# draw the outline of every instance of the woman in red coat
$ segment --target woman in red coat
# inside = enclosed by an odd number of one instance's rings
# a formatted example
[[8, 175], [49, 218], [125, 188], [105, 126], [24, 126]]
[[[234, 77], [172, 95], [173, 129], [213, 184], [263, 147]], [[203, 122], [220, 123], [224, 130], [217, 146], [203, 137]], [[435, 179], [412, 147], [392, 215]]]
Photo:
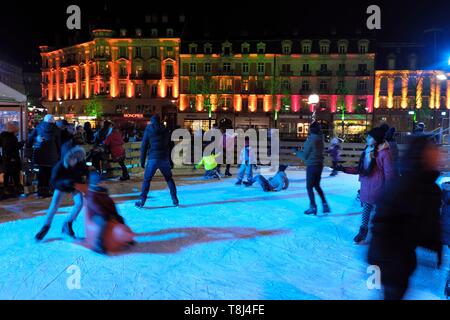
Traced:
[[112, 128], [110, 133], [104, 141], [104, 145], [108, 147], [111, 153], [112, 158], [113, 162], [118, 162], [122, 170], [122, 177], [120, 177], [120, 180], [123, 181], [129, 180], [130, 178], [127, 168], [124, 162], [126, 155], [125, 150], [123, 146], [125, 143], [123, 139], [122, 135], [117, 126]]
[[367, 141], [367, 145], [360, 158], [359, 166], [355, 170], [343, 169], [347, 173], [359, 174], [359, 180], [361, 184], [360, 193], [360, 199], [363, 205], [362, 223], [359, 232], [354, 239], [355, 243], [360, 243], [366, 240], [371, 213], [385, 189], [387, 185], [396, 176], [391, 153], [389, 149], [389, 144], [384, 140], [385, 132], [380, 128], [375, 128], [368, 132]]

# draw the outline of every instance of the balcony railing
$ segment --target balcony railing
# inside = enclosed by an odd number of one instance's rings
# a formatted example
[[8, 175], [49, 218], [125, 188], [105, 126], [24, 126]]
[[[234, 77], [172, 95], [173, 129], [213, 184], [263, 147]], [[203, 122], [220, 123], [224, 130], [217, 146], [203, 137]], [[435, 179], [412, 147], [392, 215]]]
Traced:
[[301, 75], [304, 76], [311, 76], [312, 74], [312, 72], [310, 71], [301, 71]]
[[332, 76], [332, 71], [325, 71], [321, 70], [323, 71], [317, 71], [316, 74], [318, 76]]
[[103, 54], [95, 54], [94, 57], [95, 60], [111, 60], [111, 55]]
[[368, 70], [359, 70], [355, 72], [355, 75], [358, 76], [370, 76], [370, 71]]
[[293, 76], [293, 71], [289, 70], [282, 70], [284, 71], [280, 71], [280, 75], [283, 76]]
[[168, 79], [173, 79], [175, 75], [172, 73], [165, 73], [165, 78]]
[[133, 73], [130, 75], [130, 79], [135, 80], [157, 80], [161, 79], [161, 74], [157, 73], [139, 72], [141, 73]]
[[337, 71], [336, 75], [339, 77], [344, 77], [349, 75], [349, 74], [348, 72], [344, 70], [339, 70], [341, 71]]

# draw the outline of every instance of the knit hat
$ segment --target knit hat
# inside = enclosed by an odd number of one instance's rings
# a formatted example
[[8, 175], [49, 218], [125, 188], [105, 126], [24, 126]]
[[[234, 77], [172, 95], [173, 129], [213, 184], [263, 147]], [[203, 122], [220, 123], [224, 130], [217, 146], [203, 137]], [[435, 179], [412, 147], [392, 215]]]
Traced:
[[386, 134], [390, 128], [388, 124], [384, 123], [379, 127], [379, 128], [384, 131], [385, 136]]
[[384, 129], [380, 128], [381, 127], [376, 127], [369, 131], [368, 134], [369, 135], [379, 144], [383, 143], [383, 142], [385, 138], [385, 133]]

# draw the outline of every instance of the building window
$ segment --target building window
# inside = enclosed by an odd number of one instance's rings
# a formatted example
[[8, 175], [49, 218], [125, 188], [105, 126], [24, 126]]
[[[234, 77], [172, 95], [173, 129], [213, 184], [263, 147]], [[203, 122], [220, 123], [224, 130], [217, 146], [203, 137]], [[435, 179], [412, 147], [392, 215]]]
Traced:
[[287, 80], [283, 80], [281, 84], [281, 89], [284, 90], [290, 90], [290, 82]]
[[302, 41], [301, 45], [302, 49], [302, 53], [305, 54], [310, 54], [311, 52], [312, 42], [309, 40], [305, 40], [307, 41]]
[[302, 83], [302, 91], [309, 91], [310, 89], [309, 81], [307, 80], [303, 80]]
[[173, 91], [172, 86], [168, 86], [166, 89], [166, 96], [169, 97], [173, 97]]
[[167, 38], [168, 37], [173, 37], [174, 33], [174, 30], [170, 28], [169, 27], [166, 31]]
[[291, 69], [291, 65], [289, 64], [282, 64], [282, 73], [290, 73]]
[[359, 80], [357, 86], [357, 90], [360, 92], [365, 92], [367, 89], [367, 82], [364, 80]]
[[250, 80], [246, 79], [242, 81], [242, 90], [245, 92], [249, 91], [249, 81]]
[[157, 85], [152, 85], [151, 90], [151, 96], [152, 98], [157, 97], [158, 88]]
[[328, 71], [328, 67], [327, 64], [321, 64], [320, 69], [321, 72], [327, 72]]
[[125, 97], [126, 95], [126, 86], [125, 84], [121, 84], [120, 87], [120, 95], [121, 97]]
[[320, 91], [322, 91], [323, 92], [328, 90], [328, 82], [324, 80], [321, 80], [320, 83], [319, 87]]
[[346, 65], [344, 64], [339, 64], [338, 71], [341, 73], [345, 72], [346, 69]]
[[125, 65], [121, 65], [120, 68], [120, 76], [123, 76], [121, 77], [127, 76], [127, 66]]
[[243, 63], [242, 66], [242, 73], [246, 73], [246, 75], [249, 71], [249, 64], [247, 63]]
[[197, 52], [197, 45], [195, 44], [190, 44], [189, 47], [189, 53], [192, 54], [196, 54]]
[[326, 40], [320, 42], [320, 54], [329, 54], [329, 50], [330, 44], [328, 40], [324, 41]]
[[152, 58], [156, 58], [158, 55], [158, 47], [152, 46], [151, 48], [150, 46], [151, 56]]
[[229, 92], [232, 91], [233, 85], [233, 80], [229, 78], [222, 78], [220, 81], [220, 89], [221, 91], [225, 91]]
[[122, 46], [120, 47], [119, 48], [119, 56], [123, 58], [128, 58], [128, 57], [127, 53], [128, 49], [127, 47]]
[[257, 53], [260, 54], [265, 54], [266, 49], [266, 45], [263, 43], [258, 43], [257, 46]]
[[223, 63], [223, 71], [231, 71], [231, 63]]
[[257, 66], [257, 72], [260, 73], [264, 73], [265, 71], [265, 64], [263, 63], [258, 63]]
[[343, 80], [339, 80], [338, 83], [338, 90], [340, 91], [344, 89], [345, 87], [345, 81]]
[[141, 47], [135, 47], [135, 57], [142, 57], [141, 54]]
[[342, 40], [338, 41], [338, 53], [341, 54], [347, 54], [348, 48], [348, 41], [346, 40]]
[[196, 63], [190, 63], [190, 73], [196, 73], [197, 71], [197, 67]]
[[291, 41], [283, 41], [282, 46], [282, 53], [285, 54], [291, 54], [291, 51], [292, 45]]
[[243, 54], [249, 54], [250, 49], [250, 45], [247, 43], [245, 43], [241, 45], [241, 50]]
[[158, 37], [158, 30], [156, 28], [152, 28], [151, 31], [151, 36], [154, 37]]
[[394, 54], [390, 54], [388, 57], [388, 69], [390, 70], [394, 70], [396, 67], [396, 58]]
[[205, 73], [210, 73], [211, 71], [211, 63], [205, 63], [204, 68]]
[[302, 71], [306, 73], [309, 72], [310, 72], [310, 68], [309, 64], [303, 64], [302, 69]]
[[358, 64], [358, 71], [362, 73], [363, 73], [367, 72], [367, 64]]
[[204, 47], [204, 53], [207, 54], [211, 54], [212, 52], [212, 48], [211, 44], [207, 43], [209, 44], [205, 44]]
[[358, 42], [358, 46], [359, 52], [360, 54], [364, 54], [368, 53], [368, 51], [369, 41], [367, 40], [361, 40]]
[[174, 69], [172, 64], [166, 64], [166, 66], [165, 73], [166, 77], [173, 77], [174, 73]]

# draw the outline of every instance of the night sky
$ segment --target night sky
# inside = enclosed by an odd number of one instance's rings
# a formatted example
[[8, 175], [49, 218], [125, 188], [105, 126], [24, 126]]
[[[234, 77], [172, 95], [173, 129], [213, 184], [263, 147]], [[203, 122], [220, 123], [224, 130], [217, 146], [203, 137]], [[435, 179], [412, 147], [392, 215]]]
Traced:
[[175, 1], [160, 1], [159, 5], [154, 1], [131, 0], [132, 6], [124, 6], [125, 1], [98, 0], [84, 1], [16, 1], [2, 1], [0, 13], [0, 57], [10, 60], [22, 65], [32, 58], [38, 58], [38, 46], [44, 44], [52, 46], [63, 43], [75, 32], [66, 30], [66, 7], [71, 4], [78, 4], [82, 11], [82, 32], [86, 33], [90, 25], [103, 21], [111, 21], [120, 18], [122, 23], [128, 26], [137, 26], [143, 24], [145, 13], [185, 13], [187, 21], [187, 34], [195, 38], [197, 32], [206, 28], [219, 38], [238, 38], [239, 32], [244, 29], [257, 38], [258, 34], [275, 35], [279, 38], [287, 37], [296, 29], [300, 35], [328, 35], [333, 28], [340, 35], [354, 35], [357, 28], [365, 32], [366, 20], [368, 16], [365, 12], [368, 5], [377, 4], [382, 8], [382, 30], [376, 33], [376, 40], [421, 41], [422, 31], [434, 27], [443, 28], [443, 36], [450, 36], [450, 1], [406, 1], [402, 0], [380, 1], [301, 1], [234, 1], [184, 1], [177, 5]]

